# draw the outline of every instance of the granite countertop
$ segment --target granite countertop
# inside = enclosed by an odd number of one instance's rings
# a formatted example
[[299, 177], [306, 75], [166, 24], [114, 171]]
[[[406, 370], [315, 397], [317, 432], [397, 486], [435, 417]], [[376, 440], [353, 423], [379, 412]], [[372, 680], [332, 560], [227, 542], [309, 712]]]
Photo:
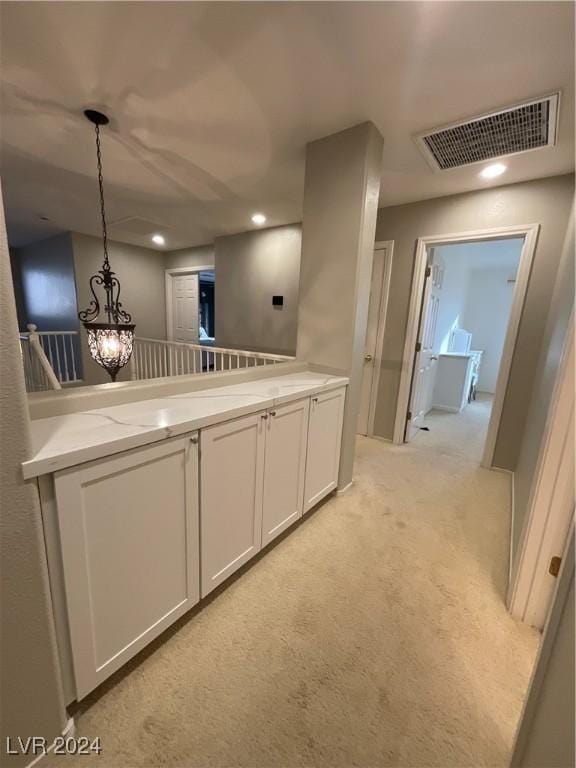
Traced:
[[24, 478], [30, 478], [49, 473], [187, 432], [342, 386], [348, 384], [347, 378], [306, 371], [232, 385], [186, 393], [36, 420], [31, 421], [34, 457], [22, 464]]

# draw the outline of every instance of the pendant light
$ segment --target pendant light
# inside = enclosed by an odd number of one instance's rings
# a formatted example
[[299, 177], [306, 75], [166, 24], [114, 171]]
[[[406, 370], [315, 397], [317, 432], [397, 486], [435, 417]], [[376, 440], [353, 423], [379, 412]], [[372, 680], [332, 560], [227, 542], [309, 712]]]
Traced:
[[[120, 283], [110, 266], [108, 250], [103, 184], [100, 138], [100, 127], [109, 124], [109, 118], [103, 113], [93, 110], [85, 110], [84, 115], [95, 127], [97, 164], [101, 215], [103, 250], [104, 256], [102, 268], [90, 278], [89, 285], [93, 298], [86, 309], [77, 314], [87, 332], [87, 336], [90, 353], [93, 359], [106, 370], [114, 383], [119, 370], [129, 362], [133, 350], [135, 326], [132, 322], [131, 315], [124, 310], [120, 301]], [[105, 297], [103, 309], [104, 321], [98, 321], [101, 311], [100, 303], [96, 287], [102, 287]]]

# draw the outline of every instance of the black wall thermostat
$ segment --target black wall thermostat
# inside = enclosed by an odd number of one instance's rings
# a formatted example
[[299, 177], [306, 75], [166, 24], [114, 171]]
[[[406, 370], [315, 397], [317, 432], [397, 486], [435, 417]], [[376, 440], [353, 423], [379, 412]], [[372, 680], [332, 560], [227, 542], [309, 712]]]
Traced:
[[280, 295], [276, 295], [272, 297], [272, 305], [275, 306], [283, 306], [284, 301], [284, 297]]

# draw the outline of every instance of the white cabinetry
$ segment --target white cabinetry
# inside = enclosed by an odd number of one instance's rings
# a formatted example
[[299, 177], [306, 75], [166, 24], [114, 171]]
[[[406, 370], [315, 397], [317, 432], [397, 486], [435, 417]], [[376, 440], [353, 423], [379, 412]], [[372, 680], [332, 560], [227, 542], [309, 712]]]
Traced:
[[170, 440], [55, 473], [55, 488], [76, 693], [79, 700], [121, 666], [199, 600], [199, 556], [197, 488], [197, 438], [189, 436]]
[[174, 438], [61, 470], [40, 484], [59, 647], [65, 676], [67, 701], [81, 699], [199, 601], [298, 519], [337, 486], [345, 391], [343, 387], [217, 424], [183, 437]]
[[266, 431], [262, 533], [262, 547], [267, 544], [303, 515], [303, 504], [309, 408], [310, 399], [306, 398], [269, 411]]
[[437, 409], [454, 412], [460, 412], [468, 403], [472, 383], [477, 374], [482, 352], [469, 352], [467, 353], [447, 353], [439, 355], [439, 360], [434, 392], [433, 407]]
[[310, 509], [337, 486], [341, 443], [345, 389], [341, 388], [312, 397], [309, 421], [305, 488], [304, 507], [304, 513]]
[[337, 486], [345, 389], [342, 388], [208, 428], [201, 431], [201, 591], [203, 598], [227, 578]]
[[258, 413], [201, 430], [201, 507], [202, 597], [206, 595], [258, 552], [261, 546], [261, 531], [265, 430], [267, 418], [267, 413]]

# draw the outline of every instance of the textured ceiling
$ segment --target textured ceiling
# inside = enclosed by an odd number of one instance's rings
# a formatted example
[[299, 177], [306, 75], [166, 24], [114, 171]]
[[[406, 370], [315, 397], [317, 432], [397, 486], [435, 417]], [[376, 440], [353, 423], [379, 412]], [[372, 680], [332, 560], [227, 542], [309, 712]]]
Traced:
[[[572, 171], [573, 167], [574, 100], [573, 95], [574, 7], [565, 2], [312, 2], [234, 3], [150, 2], [2, 3], [3, 182], [10, 239], [15, 245], [64, 229], [98, 233], [93, 135], [81, 112], [87, 106], [104, 108], [113, 118], [103, 144], [109, 219], [113, 221], [135, 216], [157, 223], [170, 249], [209, 242], [217, 235], [250, 229], [250, 213], [262, 209], [272, 226], [301, 219], [305, 143], [358, 123], [372, 119], [385, 138], [380, 205], [389, 205]], [[418, 132], [559, 89], [563, 92], [558, 146], [510, 158], [508, 172], [496, 181], [480, 181], [477, 166], [433, 174], [411, 137]], [[116, 239], [149, 245], [147, 235], [114, 233]]]

